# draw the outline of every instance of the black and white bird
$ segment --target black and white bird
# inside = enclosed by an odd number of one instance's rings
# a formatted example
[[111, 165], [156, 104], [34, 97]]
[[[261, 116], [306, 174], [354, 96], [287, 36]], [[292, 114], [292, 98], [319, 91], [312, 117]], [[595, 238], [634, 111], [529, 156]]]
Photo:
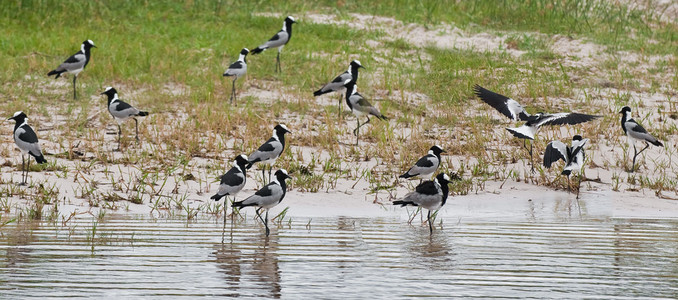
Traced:
[[[280, 203], [286, 195], [287, 187], [285, 180], [291, 178], [285, 169], [281, 169], [275, 172], [275, 179], [271, 182], [259, 190], [253, 195], [241, 201], [235, 202], [233, 203], [232, 207], [237, 208], [241, 208], [251, 206], [257, 207], [256, 212], [257, 215], [265, 225], [266, 231], [266, 236], [268, 236], [270, 232], [268, 225], [268, 213], [270, 208], [274, 207]], [[265, 218], [262, 218], [260, 212], [264, 208], [266, 211]]]
[[556, 113], [552, 114], [539, 112], [533, 115], [528, 114], [522, 106], [516, 101], [503, 95], [488, 90], [478, 85], [474, 85], [474, 93], [483, 101], [491, 106], [501, 113], [514, 121], [527, 121], [522, 126], [515, 128], [505, 128], [517, 138], [523, 139], [523, 147], [530, 153], [530, 163], [532, 167], [532, 172], [534, 172], [534, 168], [532, 150], [532, 144], [531, 142], [529, 150], [526, 145], [526, 140], [534, 140], [535, 135], [540, 127], [546, 125], [573, 125], [593, 120], [601, 116], [576, 113]]
[[76, 82], [78, 74], [86, 67], [90, 60], [91, 52], [91, 48], [97, 48], [91, 40], [87, 40], [82, 43], [80, 51], [71, 56], [67, 59], [55, 69], [51, 71], [47, 74], [48, 76], [55, 75], [55, 79], [60, 77], [62, 73], [66, 72], [73, 74], [73, 91], [74, 99], [76, 99]]
[[[267, 164], [269, 167], [269, 180], [270, 182], [271, 170], [273, 165], [283, 152], [285, 147], [285, 133], [291, 133], [287, 127], [283, 124], [279, 124], [274, 127], [272, 137], [263, 144], [253, 153], [248, 157], [249, 163], [246, 168], [249, 169], [256, 163]], [[265, 175], [265, 165], [262, 169], [262, 180], [265, 180], [264, 173]]]
[[358, 78], [360, 68], [364, 68], [358, 60], [353, 60], [350, 64], [348, 70], [334, 78], [332, 81], [326, 84], [321, 88], [313, 93], [316, 97], [328, 93], [336, 91], [343, 90], [348, 83], [352, 82], [356, 83]]
[[11, 118], [7, 119], [16, 121], [13, 133], [14, 141], [22, 153], [22, 185], [26, 184], [31, 161], [29, 156], [27, 167], [25, 164], [25, 155], [27, 154], [35, 158], [36, 162], [41, 164], [47, 163], [41, 151], [36, 133], [27, 123], [28, 118], [26, 114], [21, 111], [17, 111]]
[[297, 22], [292, 16], [288, 16], [284, 21], [282, 29], [266, 42], [254, 49], [251, 54], [256, 55], [270, 48], [278, 48], [278, 51], [276, 61], [276, 72], [281, 70], [280, 58], [280, 54], [283, 48], [290, 40], [292, 36], [292, 24]]
[[107, 95], [108, 99], [108, 110], [113, 117], [117, 121], [119, 130], [118, 132], [119, 140], [118, 149], [120, 149], [121, 137], [121, 124], [125, 121], [130, 118], [134, 119], [135, 125], [136, 140], [139, 141], [138, 134], [138, 120], [135, 118], [138, 116], [147, 116], [148, 112], [139, 110], [133, 107], [129, 104], [119, 99], [116, 89], [112, 87], [107, 87], [104, 92], [101, 93], [101, 95]]
[[569, 176], [574, 172], [579, 172], [579, 183], [577, 187], [577, 200], [579, 197], [579, 189], [581, 181], [581, 170], [584, 164], [585, 156], [584, 146], [590, 139], [583, 139], [579, 134], [572, 137], [571, 147], [559, 141], [553, 141], [548, 144], [545, 151], [543, 159], [543, 164], [546, 168], [550, 168], [556, 162], [562, 159], [566, 163], [561, 174], [567, 176], [568, 184], [568, 190], [570, 190], [570, 183]]
[[440, 172], [433, 181], [427, 180], [417, 186], [415, 190], [405, 195], [405, 196], [402, 200], [398, 200], [393, 202], [394, 205], [401, 205], [401, 207], [408, 206], [416, 206], [428, 209], [427, 219], [431, 235], [433, 231], [431, 216], [431, 211], [440, 209], [447, 201], [449, 190], [448, 184], [450, 183], [450, 177], [446, 174]]
[[403, 178], [419, 177], [423, 179], [430, 179], [433, 173], [435, 173], [440, 165], [441, 161], [441, 153], [447, 152], [437, 145], [433, 145], [428, 152], [428, 154], [420, 158], [408, 171], [398, 177]]
[[[632, 144], [634, 149], [633, 164], [630, 172], [634, 172], [635, 168], [635, 164], [637, 156], [641, 154], [645, 150], [649, 148], [649, 144], [652, 144], [656, 146], [663, 146], [663, 144], [656, 138], [647, 132], [648, 131], [644, 128], [633, 119], [631, 115], [631, 111], [630, 107], [626, 106], [618, 113], [622, 114], [621, 123], [622, 128], [628, 138], [628, 142]], [[635, 143], [636, 141], [640, 141], [645, 143], [645, 147], [638, 152]]]
[[235, 158], [235, 160], [231, 169], [221, 176], [219, 188], [216, 194], [210, 198], [217, 201], [226, 196], [233, 196], [235, 200], [235, 195], [243, 189], [246, 183], [246, 167], [249, 163], [247, 156], [241, 154]]
[[[356, 146], [359, 142], [359, 131], [360, 127], [370, 122], [370, 115], [374, 116], [382, 120], [387, 120], [388, 118], [384, 116], [380, 113], [378, 109], [371, 105], [362, 95], [357, 92], [357, 87], [354, 82], [349, 82], [346, 86], [346, 102], [349, 107], [353, 113], [356, 117], [357, 121], [357, 128], [353, 132], [356, 137]], [[367, 121], [361, 124], [359, 118], [364, 116], [367, 116]]]
[[247, 71], [247, 64], [246, 57], [249, 52], [248, 48], [243, 48], [240, 53], [238, 60], [230, 65], [228, 69], [223, 73], [223, 76], [228, 77], [233, 77], [232, 87], [232, 91], [230, 101], [232, 103], [236, 97], [236, 92], [235, 83], [237, 79], [246, 75]]

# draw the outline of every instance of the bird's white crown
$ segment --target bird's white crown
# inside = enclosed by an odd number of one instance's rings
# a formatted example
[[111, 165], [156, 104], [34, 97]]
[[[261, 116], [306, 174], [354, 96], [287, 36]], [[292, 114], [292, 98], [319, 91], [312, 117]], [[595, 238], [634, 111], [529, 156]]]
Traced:
[[447, 181], [451, 181], [450, 177], [446, 174], [444, 174], [443, 178]]
[[281, 127], [287, 131], [291, 131], [287, 128], [287, 126], [283, 124], [279, 124]]
[[288, 175], [288, 172], [284, 169], [281, 168], [280, 171], [286, 175]]
[[358, 60], [353, 60], [354, 62], [361, 66], [362, 66], [361, 62]]
[[104, 92], [107, 92], [113, 88], [114, 87], [108, 86], [110, 87], [106, 87]]
[[248, 160], [248, 157], [246, 155], [242, 154], [238, 156], [242, 158], [244, 158], [242, 159]]
[[286, 17], [288, 18], [294, 22], [296, 22], [295, 18], [291, 16]]
[[92, 44], [90, 45], [94, 46], [94, 44], [92, 40], [87, 40], [89, 44]]
[[13, 118], [18, 116], [19, 115], [23, 113], [22, 111], [18, 111], [14, 113]]

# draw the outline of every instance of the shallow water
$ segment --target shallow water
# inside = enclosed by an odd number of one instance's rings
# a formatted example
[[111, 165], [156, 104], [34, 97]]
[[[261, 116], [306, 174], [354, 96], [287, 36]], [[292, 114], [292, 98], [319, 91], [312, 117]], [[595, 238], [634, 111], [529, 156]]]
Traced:
[[583, 220], [577, 219], [549, 222], [511, 222], [472, 220], [447, 223], [430, 237], [426, 226], [410, 226], [401, 218], [356, 219], [352, 218], [311, 219], [296, 218], [279, 228], [273, 228], [269, 239], [262, 236], [263, 228], [250, 219], [224, 231], [221, 220], [205, 219], [188, 222], [181, 219], [154, 219], [147, 217], [110, 216], [98, 224], [92, 240], [92, 220], [75, 220], [66, 227], [32, 223], [11, 224], [2, 228], [0, 240], [0, 299], [12, 299], [23, 297], [90, 297], [167, 298], [206, 296], [218, 297], [229, 296], [297, 299], [330, 298], [457, 297], [502, 298], [675, 298], [678, 294], [678, 222], [674, 220], [637, 220], [627, 219]]

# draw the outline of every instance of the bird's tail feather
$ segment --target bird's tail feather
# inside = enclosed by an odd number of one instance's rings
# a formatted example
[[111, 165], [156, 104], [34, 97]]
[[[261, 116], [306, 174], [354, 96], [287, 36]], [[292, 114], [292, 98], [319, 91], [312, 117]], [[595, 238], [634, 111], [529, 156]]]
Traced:
[[149, 113], [146, 111], [140, 111], [138, 114], [138, 116], [147, 116]]
[[417, 206], [417, 204], [411, 201], [397, 200], [398, 201], [393, 201], [393, 205], [401, 205], [401, 207], [407, 206], [408, 205]]
[[41, 153], [39, 156], [33, 155], [31, 152], [30, 155], [34, 157], [37, 163], [42, 164], [47, 163], [47, 161]]
[[60, 77], [62, 72], [60, 72], [55, 69], [55, 70], [50, 71], [47, 75], [49, 76], [56, 75], [55, 79]]
[[319, 96], [329, 92], [330, 91], [324, 92], [321, 90], [323, 89], [320, 89], [316, 91], [312, 94], [315, 96]]
[[253, 49], [251, 53], [255, 55], [260, 53], [264, 51], [265, 50], [267, 49], [264, 48], [258, 47], [254, 49], [254, 51]]
[[654, 140], [656, 141], [651, 141], [652, 144], [656, 146], [663, 146], [661, 147], [665, 146], [658, 140]]
[[214, 201], [218, 201], [223, 197], [226, 195], [219, 195], [218, 193], [214, 195], [209, 199], [213, 199]]
[[232, 207], [237, 208], [241, 208], [249, 206], [253, 206], [257, 205], [255, 203], [251, 203], [245, 204], [243, 199], [243, 201], [238, 201], [233, 203], [232, 206]]
[[399, 178], [410, 178], [415, 176], [411, 175], [407, 172], [399, 176]]

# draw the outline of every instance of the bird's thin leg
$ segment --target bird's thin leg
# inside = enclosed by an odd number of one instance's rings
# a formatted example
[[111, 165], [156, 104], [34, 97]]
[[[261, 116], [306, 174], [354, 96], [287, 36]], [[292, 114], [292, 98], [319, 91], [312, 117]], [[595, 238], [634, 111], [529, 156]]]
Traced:
[[235, 96], [235, 82], [237, 78], [236, 76], [235, 78], [232, 82], [232, 90], [231, 95], [230, 102], [233, 103]]
[[343, 93], [340, 94], [338, 109], [338, 116], [340, 121], [342, 119], [342, 115], [343, 109], [342, 101], [344, 97]]
[[266, 209], [265, 221], [264, 223], [266, 232], [266, 236], [269, 236], [270, 232], [270, 230], [268, 226], [268, 215], [269, 209]]
[[271, 175], [272, 169], [272, 165], [269, 165], [268, 180], [268, 182], [271, 182]]
[[27, 161], [27, 165], [25, 178], [24, 183], [27, 183], [29, 171], [30, 171], [31, 158], [29, 154]]
[[354, 129], [353, 133], [356, 137], [356, 146], [358, 145], [359, 141], [359, 132], [360, 124], [359, 119], [360, 118], [356, 117], [357, 121], [357, 125], [356, 129]]
[[22, 171], [21, 175], [22, 181], [20, 185], [22, 185], [26, 184], [26, 177], [25, 173], [26, 169], [25, 164], [25, 158], [23, 154], [23, 152], [21, 156], [22, 158], [22, 166], [21, 171]]
[[571, 187], [570, 182], [569, 175], [567, 175], [567, 181], [568, 189], [568, 193], [571, 193]]
[[262, 179], [263, 185], [266, 185], [265, 169], [265, 166], [263, 166], [262, 169]]
[[634, 146], [634, 155], [632, 168], [631, 172], [633, 172], [635, 171], [635, 167], [636, 157], [639, 155], [649, 147], [649, 143], [645, 142], [646, 146], [642, 149], [640, 151], [636, 151], [635, 143]]
[[280, 55], [280, 51], [279, 49], [276, 59], [276, 72], [281, 72], [282, 70], [281, 71]]
[[119, 123], [118, 126], [119, 129], [118, 134], [118, 138], [119, 136], [118, 140], [119, 144], [118, 142], [118, 149], [116, 150], [121, 150], [121, 127]]
[[578, 180], [579, 178], [577, 188], [576, 199], [579, 199], [580, 185], [581, 187], [582, 175], [580, 174], [578, 174]]
[[433, 231], [432, 227], [431, 218], [431, 210], [428, 210], [427, 221], [428, 219], [429, 230], [431, 235], [432, 235], [432, 231]]
[[533, 158], [533, 144], [534, 143], [530, 142], [530, 147], [529, 152], [530, 156], [531, 172], [533, 173], [535, 172]]
[[135, 118], [133, 118], [135, 122], [135, 132], [136, 136], [135, 137], [137, 142], [139, 142], [138, 133], [138, 120]]
[[73, 94], [74, 100], [77, 99], [76, 90], [76, 84], [77, 76], [76, 74], [73, 78]]

